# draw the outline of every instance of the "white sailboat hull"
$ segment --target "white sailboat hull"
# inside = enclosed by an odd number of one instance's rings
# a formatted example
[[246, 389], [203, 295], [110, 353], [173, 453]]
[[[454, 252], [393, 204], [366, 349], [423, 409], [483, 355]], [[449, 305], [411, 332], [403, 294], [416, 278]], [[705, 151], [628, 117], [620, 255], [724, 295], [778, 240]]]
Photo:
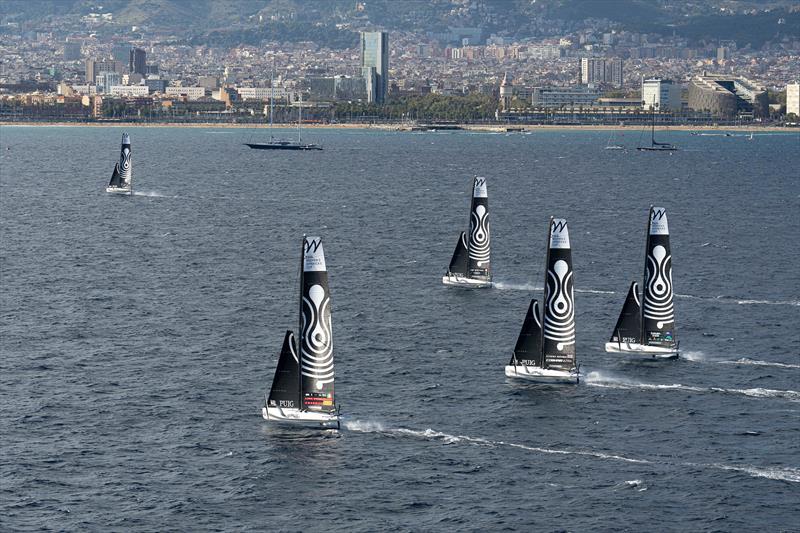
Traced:
[[580, 373], [576, 370], [570, 371], [565, 371], [520, 365], [507, 365], [505, 368], [505, 375], [510, 378], [533, 382], [555, 384], [575, 384], [579, 382]]
[[445, 275], [442, 279], [443, 285], [472, 288], [488, 288], [492, 286], [492, 281], [474, 279], [462, 276]]
[[310, 411], [304, 411], [294, 408], [266, 407], [262, 407], [262, 416], [266, 421], [296, 425], [315, 428], [339, 428], [339, 416], [336, 412], [331, 413]]
[[105, 188], [107, 193], [123, 195], [132, 195], [132, 188], [119, 187], [109, 186]]
[[669, 348], [654, 346], [650, 346], [637, 343], [626, 343], [607, 342], [605, 345], [606, 352], [617, 353], [626, 353], [641, 356], [648, 359], [671, 359], [679, 357], [679, 353], [677, 348]]

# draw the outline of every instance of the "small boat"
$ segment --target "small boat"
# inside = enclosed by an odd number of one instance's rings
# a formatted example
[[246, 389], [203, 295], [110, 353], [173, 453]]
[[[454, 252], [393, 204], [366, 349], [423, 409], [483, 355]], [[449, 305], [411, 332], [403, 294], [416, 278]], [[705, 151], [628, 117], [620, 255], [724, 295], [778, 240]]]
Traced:
[[461, 231], [447, 273], [442, 279], [443, 285], [473, 288], [484, 288], [492, 286], [492, 281], [490, 259], [490, 233], [486, 177], [475, 177], [473, 181], [473, 190], [470, 217], [469, 235]]
[[303, 142], [301, 136], [302, 114], [302, 98], [298, 107], [298, 132], [297, 141], [281, 139], [275, 139], [272, 134], [273, 124], [273, 116], [274, 102], [271, 94], [270, 101], [270, 120], [269, 125], [270, 139], [266, 142], [249, 142], [243, 143], [251, 149], [266, 150], [323, 150], [322, 146], [317, 144]]
[[679, 357], [679, 343], [676, 338], [674, 318], [672, 268], [668, 222], [665, 208], [651, 206], [649, 212], [644, 277], [643, 305], [640, 304], [638, 286], [635, 281], [631, 283], [626, 299], [611, 337], [604, 347], [607, 352], [614, 352], [635, 354], [650, 359], [670, 359]]
[[655, 139], [654, 131], [655, 125], [655, 109], [658, 105], [654, 102], [651, 108], [651, 142], [649, 146], [638, 146], [636, 150], [643, 151], [670, 152], [679, 150], [676, 146], [670, 143], [658, 142]]
[[120, 158], [115, 165], [109, 184], [106, 188], [107, 193], [126, 195], [133, 195], [132, 184], [132, 174], [131, 145], [129, 135], [123, 132], [122, 136]]
[[265, 397], [265, 404], [262, 410], [262, 417], [268, 421], [320, 428], [339, 428], [339, 409], [334, 403], [334, 372], [333, 343], [331, 323], [331, 305], [326, 266], [321, 239], [304, 236], [301, 260], [299, 331], [300, 337], [296, 345], [294, 334], [291, 330], [286, 332], [269, 395]]
[[528, 381], [557, 384], [578, 383], [580, 378], [579, 368], [576, 364], [575, 335], [574, 284], [570, 242], [566, 219], [555, 219], [551, 217], [548, 235], [548, 247], [543, 314], [540, 320], [538, 300], [531, 301], [510, 362], [504, 368], [506, 377]]

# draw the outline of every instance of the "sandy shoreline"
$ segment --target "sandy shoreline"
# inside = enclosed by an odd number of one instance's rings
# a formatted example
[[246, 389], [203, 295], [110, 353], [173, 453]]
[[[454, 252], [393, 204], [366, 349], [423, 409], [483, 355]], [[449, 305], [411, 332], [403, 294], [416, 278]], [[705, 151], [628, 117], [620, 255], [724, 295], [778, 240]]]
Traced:
[[[268, 125], [254, 124], [207, 123], [149, 123], [127, 122], [103, 123], [47, 122], [8, 122], [0, 121], [0, 127], [12, 127], [16, 126], [31, 127], [93, 127], [134, 128], [139, 127], [241, 129], [267, 129]], [[462, 124], [457, 127], [463, 131], [505, 132], [509, 129], [516, 131], [555, 130], [642, 130], [642, 125], [619, 126], [615, 125], [488, 125]], [[655, 129], [666, 131], [749, 131], [790, 132], [800, 132], [800, 128], [790, 128], [770, 125], [722, 126], [658, 125]], [[304, 124], [303, 129], [370, 129], [392, 131], [411, 131], [412, 125], [385, 124], [350, 123], [346, 124]], [[296, 129], [296, 124], [286, 124], [275, 124], [274, 127], [282, 129]]]

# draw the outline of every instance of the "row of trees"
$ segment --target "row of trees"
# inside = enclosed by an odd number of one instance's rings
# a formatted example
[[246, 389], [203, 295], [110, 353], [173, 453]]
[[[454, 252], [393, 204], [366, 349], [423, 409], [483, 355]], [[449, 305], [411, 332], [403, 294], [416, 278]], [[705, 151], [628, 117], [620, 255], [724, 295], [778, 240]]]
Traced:
[[382, 104], [371, 104], [359, 102], [343, 102], [335, 104], [332, 114], [333, 120], [350, 120], [357, 117], [369, 117], [378, 120], [416, 120], [421, 121], [444, 120], [460, 122], [468, 122], [488, 120], [494, 119], [498, 104], [496, 98], [486, 95], [449, 96], [445, 95], [428, 94], [423, 96], [402, 96], [393, 98]]

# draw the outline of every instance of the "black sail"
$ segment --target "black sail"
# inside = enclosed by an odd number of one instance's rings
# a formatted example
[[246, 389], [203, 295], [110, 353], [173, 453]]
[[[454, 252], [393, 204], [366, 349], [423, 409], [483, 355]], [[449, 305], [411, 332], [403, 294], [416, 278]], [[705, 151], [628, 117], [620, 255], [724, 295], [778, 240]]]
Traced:
[[468, 277], [483, 280], [491, 280], [490, 253], [490, 232], [486, 178], [476, 176], [473, 183], [473, 194], [470, 213], [470, 225], [468, 239], [468, 264], [467, 271]]
[[617, 343], [641, 343], [641, 307], [638, 295], [638, 283], [632, 282], [625, 301], [614, 330], [611, 337], [610, 342]]
[[448, 272], [453, 274], [466, 275], [467, 271], [468, 252], [467, 245], [467, 238], [465, 232], [461, 232], [449, 266]]
[[540, 313], [537, 299], [533, 299], [530, 304], [519, 335], [516, 343], [510, 365], [518, 365], [543, 367], [542, 348], [542, 331], [540, 319]]
[[575, 367], [575, 326], [573, 280], [573, 269], [567, 220], [550, 218], [550, 222], [546, 274], [543, 322], [543, 356], [545, 368], [568, 371]]
[[673, 286], [672, 277], [672, 261], [670, 248], [668, 220], [665, 208], [661, 207], [651, 207], [649, 215], [642, 308], [642, 342], [647, 345], [673, 348], [676, 344], [676, 337], [674, 327]]
[[285, 335], [268, 400], [268, 406], [272, 407], [289, 408], [299, 408], [300, 391], [299, 376], [299, 363], [296, 349], [294, 336], [291, 331], [287, 331]]
[[330, 412], [335, 409], [334, 398], [334, 374], [333, 343], [331, 323], [331, 302], [325, 261], [321, 238], [304, 237], [301, 291], [300, 357], [301, 363], [300, 379], [301, 391], [301, 409]]
[[132, 171], [131, 148], [130, 139], [128, 133], [123, 133], [122, 136], [120, 159], [116, 165], [110, 181], [109, 186], [118, 187], [130, 187], [131, 183]]

